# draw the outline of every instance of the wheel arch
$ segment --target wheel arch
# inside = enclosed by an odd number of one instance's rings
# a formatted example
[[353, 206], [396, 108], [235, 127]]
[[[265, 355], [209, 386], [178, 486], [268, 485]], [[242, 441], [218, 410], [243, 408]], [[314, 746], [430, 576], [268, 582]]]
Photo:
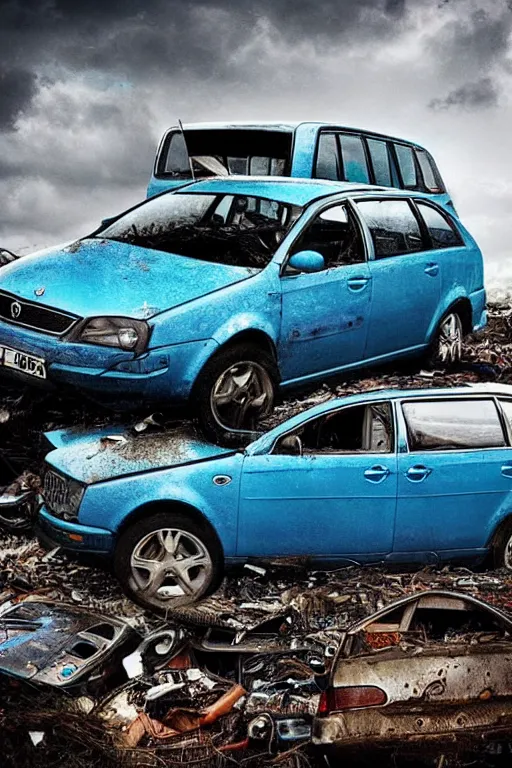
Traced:
[[201, 526], [211, 534], [215, 538], [221, 556], [224, 561], [224, 549], [219, 536], [215, 528], [206, 516], [196, 507], [185, 502], [169, 499], [161, 499], [152, 501], [146, 502], [137, 507], [128, 515], [123, 519], [117, 530], [116, 535], [117, 539], [130, 527], [139, 521], [152, 514], [164, 512], [177, 512], [184, 513], [195, 523]]
[[428, 343], [431, 344], [435, 339], [440, 323], [446, 315], [456, 311], [462, 321], [463, 336], [472, 332], [472, 307], [470, 299], [465, 295], [458, 296], [452, 296], [450, 301], [447, 304], [444, 309], [434, 316], [428, 334]]

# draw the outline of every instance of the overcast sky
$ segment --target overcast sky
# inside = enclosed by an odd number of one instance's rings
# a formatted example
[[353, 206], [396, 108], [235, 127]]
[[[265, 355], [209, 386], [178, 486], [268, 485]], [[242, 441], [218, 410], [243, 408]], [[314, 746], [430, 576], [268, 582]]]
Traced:
[[320, 119], [389, 133], [418, 141], [434, 154], [461, 217], [484, 249], [490, 285], [512, 279], [511, 240], [512, 180], [512, 0], [247, 0], [212, 0], [202, 3], [189, 0], [0, 0], [0, 245], [26, 252], [88, 233], [102, 218], [120, 211], [144, 197], [157, 143], [165, 128], [177, 121], [249, 119]]

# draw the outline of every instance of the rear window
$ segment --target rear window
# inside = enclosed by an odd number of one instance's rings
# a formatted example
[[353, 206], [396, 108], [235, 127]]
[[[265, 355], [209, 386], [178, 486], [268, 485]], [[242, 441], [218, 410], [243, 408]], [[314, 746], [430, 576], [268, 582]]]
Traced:
[[444, 190], [439, 176], [432, 160], [426, 151], [416, 149], [415, 154], [421, 170], [425, 190], [432, 193], [442, 193]]
[[281, 176], [289, 173], [293, 135], [291, 131], [266, 131], [251, 129], [207, 129], [205, 130], [185, 130], [184, 135], [179, 131], [171, 132], [165, 139], [157, 165], [157, 175], [175, 178], [191, 178], [191, 162], [196, 179], [216, 175], [260, 175]]
[[429, 232], [432, 243], [433, 249], [441, 249], [463, 245], [462, 239], [459, 233], [446, 217], [437, 209], [432, 206], [417, 200], [416, 204]]
[[340, 138], [344, 179], [351, 182], [365, 183], [369, 183], [370, 181], [365, 152], [362, 139], [358, 136], [346, 134], [341, 134]]
[[425, 246], [422, 237], [418, 222], [406, 200], [362, 200], [357, 202], [357, 206], [368, 226], [372, 237], [376, 260], [423, 250]]
[[394, 144], [404, 189], [416, 189], [418, 184], [413, 149], [408, 146], [398, 144]]
[[501, 447], [507, 446], [497, 409], [493, 400], [485, 399], [457, 400], [450, 398], [449, 400], [405, 402], [402, 407], [407, 427], [409, 451], [456, 450]]

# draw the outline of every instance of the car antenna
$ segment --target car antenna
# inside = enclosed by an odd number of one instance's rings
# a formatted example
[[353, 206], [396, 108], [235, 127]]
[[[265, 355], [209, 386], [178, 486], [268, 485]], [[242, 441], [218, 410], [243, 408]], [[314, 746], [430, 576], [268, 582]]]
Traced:
[[178, 125], [182, 135], [184, 141], [189, 163], [191, 174], [193, 181], [196, 181], [195, 177], [192, 158], [191, 158], [189, 153], [188, 148], [187, 142], [181, 119], [178, 119]]

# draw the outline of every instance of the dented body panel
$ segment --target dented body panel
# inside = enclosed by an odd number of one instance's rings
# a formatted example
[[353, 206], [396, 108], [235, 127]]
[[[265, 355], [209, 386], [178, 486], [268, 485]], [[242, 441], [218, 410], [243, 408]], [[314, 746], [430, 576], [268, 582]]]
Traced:
[[[348, 632], [331, 670], [330, 683], [332, 691], [378, 690], [383, 694], [384, 706], [343, 706], [343, 699], [330, 696], [333, 703], [325, 713], [320, 710], [313, 727], [313, 742], [324, 749], [340, 751], [363, 744], [367, 747], [404, 745], [409, 747], [430, 741], [456, 744], [486, 737], [511, 735], [512, 729], [512, 623], [509, 617], [490, 605], [470, 596], [442, 590], [427, 590], [420, 595], [411, 595], [388, 606], [354, 625]], [[446, 637], [429, 636], [437, 622], [446, 627]]]

